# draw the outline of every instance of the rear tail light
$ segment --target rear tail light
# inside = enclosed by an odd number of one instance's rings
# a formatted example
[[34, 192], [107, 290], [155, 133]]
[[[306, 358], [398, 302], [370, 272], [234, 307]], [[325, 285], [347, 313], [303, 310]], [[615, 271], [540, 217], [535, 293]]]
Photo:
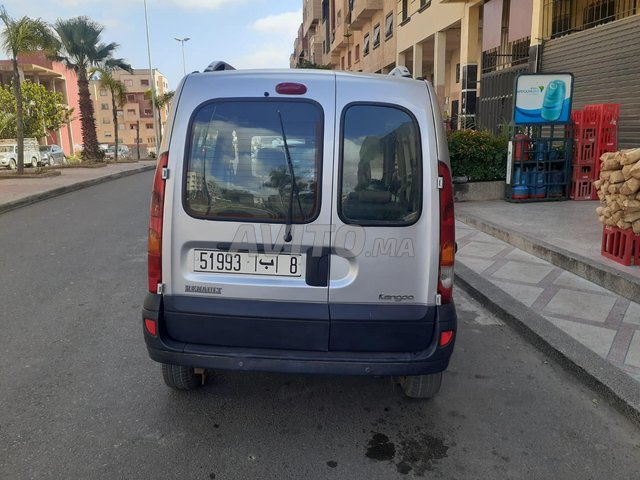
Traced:
[[448, 166], [442, 162], [438, 162], [438, 173], [442, 180], [442, 188], [440, 188], [440, 247], [439, 268], [438, 291], [442, 304], [450, 303], [452, 299], [452, 295], [454, 275], [455, 247], [455, 226], [454, 205], [453, 188], [451, 174]]
[[148, 334], [152, 336], [157, 336], [157, 322], [154, 320], [145, 318], [144, 320], [145, 328]]
[[454, 336], [454, 331], [452, 330], [448, 330], [446, 331], [442, 331], [440, 335], [439, 346], [441, 347], [445, 347], [450, 344]]
[[162, 177], [163, 169], [167, 168], [168, 162], [168, 153], [164, 152], [160, 157], [155, 172], [150, 209], [150, 221], [148, 233], [148, 288], [150, 293], [157, 293], [158, 289], [158, 284], [162, 282], [162, 246], [163, 218], [165, 187], [165, 181]]

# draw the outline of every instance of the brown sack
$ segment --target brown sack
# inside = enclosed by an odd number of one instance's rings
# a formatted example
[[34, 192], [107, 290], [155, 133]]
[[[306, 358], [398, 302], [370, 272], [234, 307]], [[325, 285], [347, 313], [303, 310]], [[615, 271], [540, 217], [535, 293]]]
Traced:
[[610, 210], [614, 213], [618, 211], [623, 209], [621, 204], [614, 200], [614, 201], [609, 204]]
[[640, 221], [636, 221], [632, 223], [633, 232], [636, 234], [640, 234]]
[[608, 192], [612, 194], [616, 194], [620, 193], [620, 190], [624, 183], [611, 183], [608, 188]]
[[632, 223], [630, 222], [626, 222], [623, 220], [619, 220], [621, 221], [616, 222], [616, 226], [621, 229], [624, 230], [628, 229], [632, 227]]
[[631, 178], [632, 176], [630, 172], [634, 165], [624, 165], [621, 171], [625, 180], [627, 180]]
[[622, 170], [621, 170], [612, 171], [609, 180], [610, 183], [615, 183], [624, 182], [625, 178]]
[[622, 167], [620, 163], [620, 160], [616, 157], [612, 158], [610, 158], [602, 162], [601, 170], [620, 170]]
[[640, 220], [640, 212], [629, 212], [631, 213], [627, 213], [622, 217], [625, 222], [634, 222]]
[[620, 211], [616, 212], [611, 215], [611, 218], [616, 224], [618, 221], [623, 219], [623, 213], [621, 209]]
[[607, 160], [615, 158], [617, 154], [617, 152], [606, 152], [602, 154], [600, 158], [601, 162], [603, 162]]
[[636, 199], [633, 199], [633, 197], [624, 200], [622, 204], [625, 209], [630, 208], [640, 208], [640, 200]]
[[609, 170], [602, 170], [600, 173], [600, 180], [604, 181], [608, 181], [613, 171]]
[[626, 181], [622, 186], [619, 191], [622, 195], [629, 195], [636, 194], [640, 189], [640, 179], [635, 178], [631, 178], [631, 179]]
[[634, 178], [640, 178], [640, 161], [632, 165], [626, 165], [624, 168], [630, 167], [628, 171], [629, 175]]
[[597, 180], [593, 182], [593, 184], [596, 190], [600, 189], [600, 188], [604, 182], [601, 180]]
[[627, 165], [637, 163], [640, 159], [640, 148], [634, 148], [636, 149], [625, 150], [621, 152], [622, 154], [619, 160], [621, 165]]

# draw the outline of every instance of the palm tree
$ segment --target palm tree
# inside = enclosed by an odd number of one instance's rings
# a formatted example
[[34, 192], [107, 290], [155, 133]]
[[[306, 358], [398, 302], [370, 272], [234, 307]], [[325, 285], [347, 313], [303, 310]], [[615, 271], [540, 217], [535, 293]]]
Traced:
[[116, 59], [110, 58], [105, 62], [103, 66], [93, 70], [91, 76], [97, 74], [99, 78], [100, 86], [110, 91], [111, 96], [115, 146], [114, 157], [116, 163], [118, 160], [118, 147], [119, 143], [118, 120], [117, 111], [125, 106], [127, 99], [127, 88], [123, 82], [115, 78], [113, 74], [116, 70], [121, 69], [131, 73], [133, 68], [122, 59]]
[[32, 19], [26, 16], [16, 19], [9, 16], [4, 7], [0, 7], [0, 18], [6, 27], [0, 35], [0, 46], [11, 58], [13, 70], [13, 87], [16, 100], [16, 119], [18, 158], [18, 174], [22, 174], [24, 170], [24, 113], [20, 73], [18, 63], [18, 54], [27, 53], [43, 50], [51, 52], [56, 49], [56, 40], [50, 27], [47, 23], [39, 19]]
[[[160, 136], [158, 140], [161, 142], [162, 140], [162, 110], [166, 107], [168, 107], [171, 101], [175, 94], [175, 91], [168, 91], [163, 94], [156, 96], [155, 104], [157, 111], [158, 118], [159, 132]], [[153, 95], [151, 90], [147, 90], [145, 93], [145, 98], [151, 101]]]
[[79, 90], [79, 102], [83, 144], [83, 158], [91, 160], [101, 160], [103, 156], [98, 144], [93, 104], [90, 95], [88, 70], [92, 67], [104, 66], [109, 60], [113, 66], [121, 59], [113, 59], [113, 53], [118, 47], [117, 43], [102, 44], [101, 37], [104, 27], [85, 16], [81, 16], [65, 20], [58, 20], [54, 27], [60, 39], [60, 46], [56, 57], [65, 63], [67, 68], [75, 71]]

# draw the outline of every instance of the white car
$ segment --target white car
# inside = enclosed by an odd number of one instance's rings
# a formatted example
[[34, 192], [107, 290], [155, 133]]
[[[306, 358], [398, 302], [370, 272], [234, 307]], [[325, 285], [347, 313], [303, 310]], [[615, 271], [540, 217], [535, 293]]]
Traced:
[[[0, 140], [0, 166], [8, 168], [16, 171], [18, 162], [17, 144], [15, 140]], [[41, 159], [38, 145], [36, 139], [25, 139], [24, 146], [24, 166], [27, 167], [35, 168], [40, 165]]]

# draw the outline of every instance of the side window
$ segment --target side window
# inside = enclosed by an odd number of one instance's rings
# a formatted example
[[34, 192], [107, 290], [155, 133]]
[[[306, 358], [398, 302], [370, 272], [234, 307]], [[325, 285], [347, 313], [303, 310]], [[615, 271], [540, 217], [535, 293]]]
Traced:
[[[200, 218], [280, 223], [286, 221], [291, 203], [294, 223], [308, 223], [318, 215], [320, 207], [320, 192], [318, 187], [322, 158], [323, 114], [319, 105], [306, 101], [244, 100], [208, 103], [196, 112], [190, 128], [189, 150], [185, 180], [184, 206], [190, 215]], [[290, 167], [287, 157], [284, 138], [286, 138], [291, 161]], [[291, 168], [295, 179], [296, 188], [292, 190], [293, 183]]]
[[421, 183], [422, 164], [419, 131], [416, 120], [406, 111], [396, 107], [377, 105], [352, 105], [347, 108], [343, 115], [341, 177], [339, 207], [339, 214], [345, 223], [368, 225], [389, 225], [400, 226], [414, 224], [420, 216], [422, 192]]

